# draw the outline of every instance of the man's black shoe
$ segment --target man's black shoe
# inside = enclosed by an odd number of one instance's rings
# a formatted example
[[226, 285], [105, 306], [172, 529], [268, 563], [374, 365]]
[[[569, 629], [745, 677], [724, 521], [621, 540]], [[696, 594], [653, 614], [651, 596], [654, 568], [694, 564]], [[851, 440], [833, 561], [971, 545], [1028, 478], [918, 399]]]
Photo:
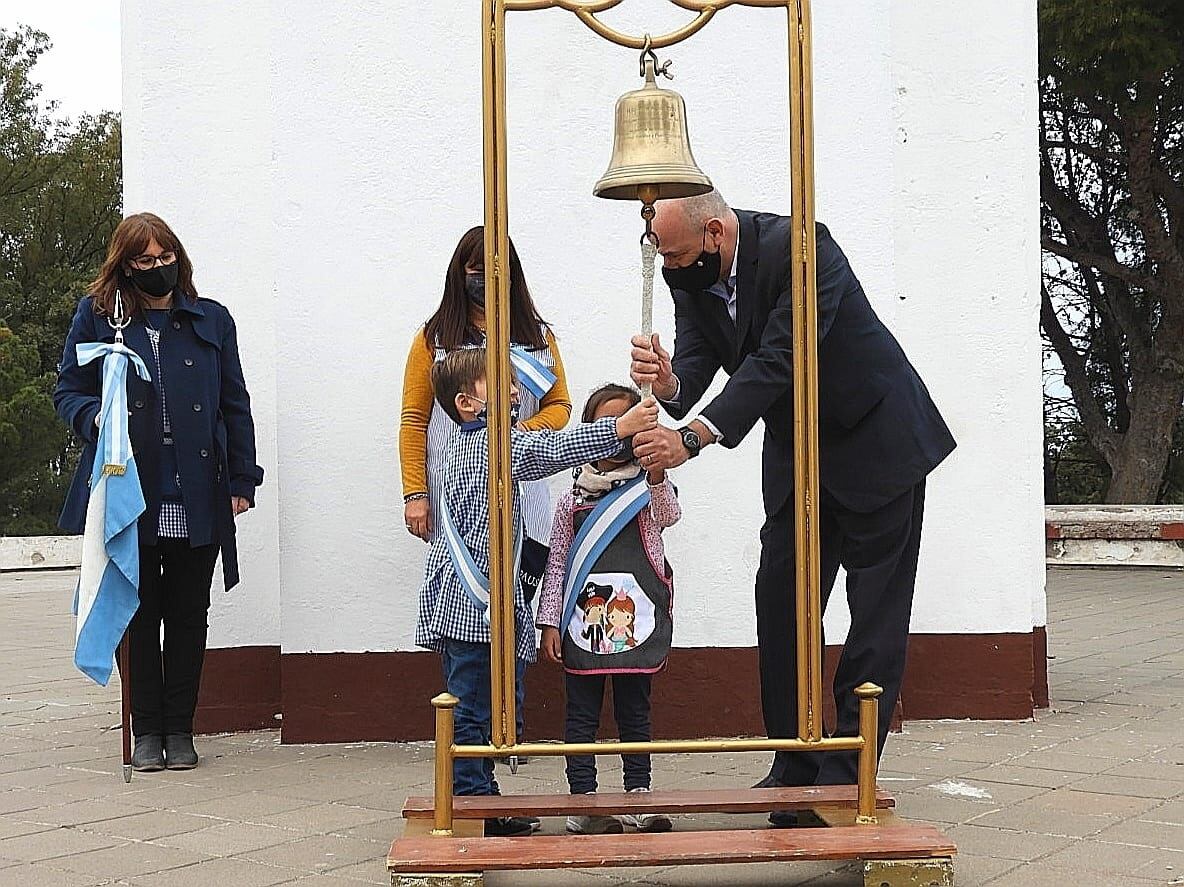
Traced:
[[787, 787], [771, 773], [763, 778], [752, 787], [755, 789], [776, 788]]
[[769, 823], [776, 828], [826, 828], [829, 824], [812, 810], [800, 810], [798, 811], [775, 811], [769, 815]]
[[190, 770], [198, 765], [198, 756], [193, 743], [192, 734], [170, 734], [164, 738], [164, 748], [167, 767], [171, 770]]
[[518, 837], [531, 835], [534, 831], [530, 819], [522, 817], [498, 817], [484, 819], [484, 836], [489, 837], [499, 836], [504, 837]]
[[155, 772], [164, 770], [166, 765], [163, 748], [163, 739], [161, 735], [151, 735], [136, 736], [131, 764], [134, 770], [140, 772]]

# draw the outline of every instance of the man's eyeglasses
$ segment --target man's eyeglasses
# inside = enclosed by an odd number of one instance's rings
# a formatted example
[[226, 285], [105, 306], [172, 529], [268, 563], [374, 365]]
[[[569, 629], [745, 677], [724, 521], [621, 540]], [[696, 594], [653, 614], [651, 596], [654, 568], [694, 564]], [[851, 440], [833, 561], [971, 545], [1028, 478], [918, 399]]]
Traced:
[[176, 254], [172, 251], [166, 251], [157, 256], [145, 254], [134, 258], [130, 260], [130, 264], [137, 270], [146, 271], [156, 267], [157, 263], [161, 265], [172, 265], [176, 260]]

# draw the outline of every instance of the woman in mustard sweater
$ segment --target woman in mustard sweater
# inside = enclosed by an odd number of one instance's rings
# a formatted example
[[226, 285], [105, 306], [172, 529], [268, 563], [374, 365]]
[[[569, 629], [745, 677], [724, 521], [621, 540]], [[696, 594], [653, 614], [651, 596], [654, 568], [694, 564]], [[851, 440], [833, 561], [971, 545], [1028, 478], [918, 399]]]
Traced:
[[[430, 377], [432, 365], [450, 351], [485, 344], [484, 279], [484, 231], [480, 225], [467, 231], [456, 247], [447, 270], [442, 302], [412, 343], [405, 370], [400, 433], [400, 454], [407, 530], [427, 542], [439, 531], [435, 508], [440, 496], [443, 451], [457, 427], [435, 402]], [[529, 430], [562, 429], [570, 419], [571, 401], [556, 340], [533, 303], [516, 250], [510, 242], [510, 332], [520, 383], [520, 425]], [[528, 603], [546, 566], [552, 507], [546, 481], [522, 483], [522, 510], [526, 531], [520, 560]]]

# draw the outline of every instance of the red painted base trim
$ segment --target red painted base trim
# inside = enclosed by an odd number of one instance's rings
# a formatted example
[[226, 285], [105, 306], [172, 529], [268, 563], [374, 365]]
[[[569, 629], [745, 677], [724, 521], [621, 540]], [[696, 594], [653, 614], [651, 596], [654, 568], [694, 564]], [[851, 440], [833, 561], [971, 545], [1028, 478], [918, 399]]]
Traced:
[[433, 710], [429, 703], [431, 697], [443, 691], [439, 658], [430, 652], [373, 652], [369, 653], [294, 653], [281, 655], [281, 674], [283, 711], [282, 742], [305, 743], [351, 741], [402, 741], [427, 739], [434, 735]]
[[[282, 740], [287, 743], [426, 740], [434, 735], [430, 698], [444, 689], [438, 658], [429, 652], [285, 654], [281, 657], [283, 723]], [[1043, 628], [1029, 634], [913, 635], [897, 718], [1023, 719], [1032, 716], [1034, 703], [1047, 705]], [[691, 737], [763, 734], [756, 649], [750, 648], [673, 649], [667, 670], [655, 677], [653, 718], [654, 736]], [[563, 671], [555, 666], [539, 662], [528, 671], [527, 738], [560, 737], [563, 723]], [[827, 687], [841, 649], [827, 648]], [[827, 719], [833, 721], [833, 702], [827, 692]]]
[[194, 727], [198, 733], [235, 732], [278, 727], [279, 723], [275, 717], [281, 710], [280, 675], [281, 658], [279, 646], [251, 646], [247, 647], [210, 649], [206, 651]]
[[1050, 708], [1050, 700], [1047, 667], [1047, 632], [1045, 626], [1038, 626], [1033, 629], [1033, 702], [1036, 708]]

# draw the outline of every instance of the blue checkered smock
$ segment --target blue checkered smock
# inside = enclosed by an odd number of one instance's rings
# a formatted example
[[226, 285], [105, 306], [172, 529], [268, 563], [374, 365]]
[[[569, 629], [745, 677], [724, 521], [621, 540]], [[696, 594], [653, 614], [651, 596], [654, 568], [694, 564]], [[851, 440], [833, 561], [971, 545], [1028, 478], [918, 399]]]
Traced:
[[[478, 569], [489, 576], [489, 556], [488, 441], [485, 423], [475, 422], [462, 426], [461, 433], [454, 435], [445, 452], [446, 473], [443, 493], [448, 510]], [[474, 643], [490, 643], [489, 627], [466, 593], [451, 561], [444, 533], [437, 533], [428, 556], [420, 597], [415, 639], [417, 645], [440, 652], [445, 638]], [[593, 423], [578, 425], [563, 431], [523, 431], [515, 429], [511, 432], [511, 473], [515, 482], [537, 480], [619, 452], [622, 445], [616, 434], [616, 418], [605, 418]], [[520, 580], [515, 582], [516, 652], [518, 658], [534, 662], [537, 650], [532, 616], [526, 604]], [[516, 482], [513, 494], [514, 525], [520, 528], [520, 504]]]

